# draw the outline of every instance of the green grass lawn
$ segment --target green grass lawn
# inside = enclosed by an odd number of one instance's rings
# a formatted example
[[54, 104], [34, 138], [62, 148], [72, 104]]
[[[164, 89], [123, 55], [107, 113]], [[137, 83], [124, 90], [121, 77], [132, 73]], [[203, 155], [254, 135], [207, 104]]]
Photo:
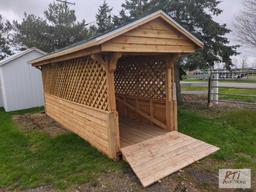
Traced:
[[[225, 82], [236, 83], [256, 83], [256, 78], [255, 80], [256, 73], [254, 77], [253, 75], [250, 79], [244, 79], [228, 80], [220, 80], [220, 82], [224, 82], [225, 84]], [[192, 79], [185, 79], [181, 81], [186, 82], [208, 82], [208, 80], [204, 80]]]
[[214, 145], [218, 146], [221, 150], [210, 157], [216, 160], [232, 162], [232, 168], [252, 168], [255, 173], [256, 169], [256, 125], [256, 112], [248, 109], [242, 110], [235, 110], [232, 112], [223, 113], [218, 117], [211, 118], [209, 117], [204, 117], [204, 115], [200, 113], [192, 113], [182, 109], [179, 113], [179, 123], [180, 131], [191, 136], [195, 138], [200, 139]]
[[182, 86], [182, 91], [207, 91], [208, 89], [208, 87], [198, 86], [184, 86], [183, 88]]
[[[238, 89], [224, 88], [220, 88], [219, 91], [220, 93], [225, 94], [238, 94], [247, 95], [245, 96], [237, 96], [225, 95], [221, 95], [218, 97], [222, 100], [230, 100], [237, 101], [248, 102], [252, 102], [256, 103], [256, 88], [255, 90], [251, 89], [249, 90], [248, 88], [247, 90], [243, 89]], [[249, 95], [254, 95], [254, 97], [253, 97]]]
[[71, 185], [93, 180], [99, 174], [102, 172], [111, 170], [120, 169], [121, 163], [111, 161], [74, 134], [67, 134], [52, 138], [38, 131], [22, 132], [12, 120], [13, 115], [36, 112], [43, 110], [41, 109], [34, 109], [11, 113], [6, 113], [0, 108], [0, 187], [6, 187], [9, 189], [19, 189], [32, 188], [45, 185], [52, 185], [57, 188], [61, 189], [66, 188]]
[[[34, 188], [39, 186], [50, 185], [57, 189], [61, 190], [87, 182], [92, 182], [101, 174], [107, 171], [126, 170], [128, 166], [120, 161], [114, 162], [108, 159], [77, 136], [73, 134], [66, 134], [53, 138], [36, 130], [25, 132], [21, 131], [18, 127], [12, 120], [12, 115], [37, 112], [42, 109], [34, 109], [11, 113], [6, 113], [0, 109], [0, 188], [6, 188], [12, 190]], [[246, 110], [235, 110], [232, 112], [223, 112], [222, 115], [208, 117], [203, 111], [194, 112], [182, 107], [179, 112], [179, 128], [181, 132], [210, 143], [221, 148], [221, 150], [208, 158], [216, 163], [209, 166], [205, 166], [206, 169], [231, 168], [251, 168], [256, 172], [256, 125], [256, 111]], [[224, 166], [228, 161], [229, 167]]]
[[[241, 96], [223, 95], [219, 95], [219, 99], [222, 100], [238, 101], [247, 102], [254, 102], [256, 103], [256, 89], [241, 89], [223, 88], [219, 88], [219, 93], [224, 94], [238, 94], [247, 95], [245, 96]], [[183, 88], [182, 86], [182, 91], [207, 91], [208, 89], [208, 87], [196, 86], [184, 86]], [[250, 96], [251, 95], [255, 95], [254, 97]]]

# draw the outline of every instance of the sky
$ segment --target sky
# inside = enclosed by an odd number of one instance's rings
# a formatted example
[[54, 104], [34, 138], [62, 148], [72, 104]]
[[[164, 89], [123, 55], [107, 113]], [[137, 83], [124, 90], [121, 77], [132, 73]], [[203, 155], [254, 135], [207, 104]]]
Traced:
[[[44, 9], [47, 9], [49, 3], [53, 2], [55, 0], [0, 0], [0, 13], [5, 19], [12, 20], [21, 20], [25, 12], [34, 14], [42, 17]], [[91, 22], [95, 22], [95, 15], [100, 4], [102, 4], [104, 0], [69, 0], [76, 4], [72, 7], [76, 10], [76, 14], [79, 20], [84, 19], [89, 23]], [[239, 14], [239, 13], [242, 8], [242, 4], [243, 0], [222, 0], [220, 7], [223, 11], [223, 13], [214, 19], [220, 23], [226, 23], [228, 27], [232, 30], [235, 16]], [[242, 54], [234, 59], [238, 63], [244, 59], [248, 60], [249, 64], [248, 65], [256, 66], [256, 58], [252, 55], [256, 55], [256, 50], [248, 49], [242, 46], [239, 50]], [[126, 0], [107, 0], [108, 4], [113, 8], [113, 13], [117, 15], [121, 8], [121, 4]], [[227, 36], [230, 40], [232, 44], [237, 44], [234, 34], [231, 34]]]

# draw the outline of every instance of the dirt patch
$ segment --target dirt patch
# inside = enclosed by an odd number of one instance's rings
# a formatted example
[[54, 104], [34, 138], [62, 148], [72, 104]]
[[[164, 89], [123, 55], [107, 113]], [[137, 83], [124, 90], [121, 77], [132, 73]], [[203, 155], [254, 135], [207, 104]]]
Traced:
[[38, 130], [46, 133], [53, 137], [64, 134], [68, 133], [68, 131], [62, 126], [44, 113], [34, 113], [36, 114], [32, 114], [18, 115], [13, 117], [14, 121], [21, 125], [21, 129], [24, 131]]
[[[209, 189], [205, 189], [199, 185], [198, 181], [193, 179], [190, 175], [187, 174], [187, 169], [183, 170], [171, 175], [152, 185], [144, 189], [137, 178], [130, 168], [127, 168], [125, 172], [117, 172], [105, 173], [101, 175], [98, 179], [93, 182], [88, 183], [81, 185], [73, 190], [80, 192], [88, 192], [86, 191], [95, 192], [117, 192], [121, 191], [126, 192], [134, 191], [139, 192], [153, 192], [157, 191], [162, 192], [205, 192]], [[211, 183], [213, 177], [207, 176], [206, 178], [203, 171], [200, 176], [201, 179], [201, 175], [205, 179], [204, 183], [205, 182]], [[214, 183], [216, 183], [215, 181], [214, 179]]]
[[53, 192], [57, 191], [55, 190], [50, 186], [41, 186], [43, 187], [39, 187], [37, 188], [24, 190], [23, 192]]
[[6, 189], [0, 188], [0, 192], [10, 192]]

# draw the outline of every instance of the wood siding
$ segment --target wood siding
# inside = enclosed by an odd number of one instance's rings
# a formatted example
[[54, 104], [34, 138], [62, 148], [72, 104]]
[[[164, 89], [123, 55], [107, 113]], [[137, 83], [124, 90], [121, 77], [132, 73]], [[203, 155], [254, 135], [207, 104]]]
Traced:
[[48, 115], [61, 124], [66, 128], [71, 131], [75, 133], [95, 147], [100, 151], [106, 155], [111, 158], [116, 158], [116, 151], [113, 151], [112, 147], [113, 141], [112, 143], [113, 138], [111, 136], [111, 129], [115, 120], [116, 114], [112, 112], [109, 112], [89, 107], [73, 102], [53, 96], [54, 95], [45, 94], [45, 106], [47, 115]]
[[107, 42], [102, 45], [102, 51], [106, 51], [106, 52], [110, 51], [131, 52], [152, 52], [159, 53], [157, 52], [168, 53], [187, 53], [194, 52], [196, 48], [193, 42], [179, 32], [168, 24], [162, 19], [158, 18], [133, 30], [115, 38]]
[[152, 123], [163, 129], [167, 129], [166, 120], [166, 108], [165, 103], [164, 101], [160, 101], [149, 99], [140, 98], [125, 96], [117, 96], [117, 110], [121, 118], [122, 117], [143, 121], [148, 123]]

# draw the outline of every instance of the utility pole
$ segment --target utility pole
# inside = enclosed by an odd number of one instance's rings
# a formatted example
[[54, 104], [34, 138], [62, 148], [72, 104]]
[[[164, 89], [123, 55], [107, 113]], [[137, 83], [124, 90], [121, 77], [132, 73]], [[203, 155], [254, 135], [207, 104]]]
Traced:
[[68, 5], [75, 5], [75, 3], [70, 2], [66, 0], [55, 0], [57, 1], [64, 4], [65, 6], [65, 12], [67, 12]]

